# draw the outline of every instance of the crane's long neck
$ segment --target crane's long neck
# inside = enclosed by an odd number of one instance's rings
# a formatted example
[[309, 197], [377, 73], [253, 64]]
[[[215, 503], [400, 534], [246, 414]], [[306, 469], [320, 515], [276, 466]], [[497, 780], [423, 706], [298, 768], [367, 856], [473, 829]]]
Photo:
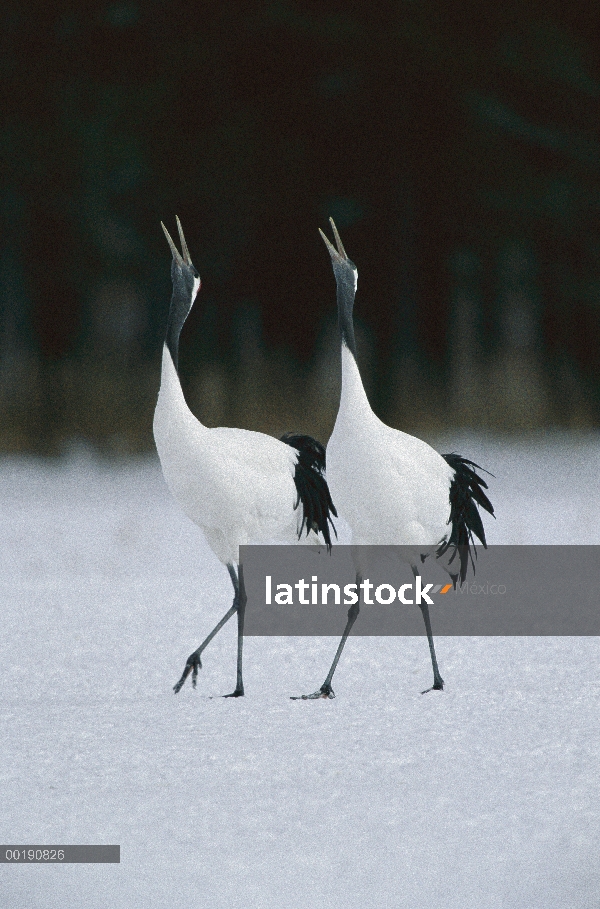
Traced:
[[334, 263], [337, 291], [338, 321], [341, 337], [342, 385], [339, 413], [340, 417], [354, 416], [354, 418], [365, 417], [372, 412], [363, 386], [357, 361], [356, 344], [353, 323], [353, 308], [357, 284], [357, 272], [349, 275], [347, 270], [341, 271]]
[[173, 275], [173, 290], [163, 350], [161, 376], [161, 383], [157, 408], [160, 413], [164, 413], [168, 423], [176, 422], [178, 417], [183, 417], [187, 420], [190, 413], [184, 398], [178, 373], [178, 357], [179, 339], [183, 325], [190, 311], [200, 284], [199, 279], [195, 279], [192, 289], [186, 287], [175, 271]]
[[179, 339], [182, 326], [177, 327], [176, 321], [169, 316], [164, 346], [163, 356], [168, 353], [176, 373], [178, 373], [178, 359]]
[[356, 360], [356, 346], [353, 323], [353, 309], [357, 283], [357, 276], [354, 272], [353, 280], [351, 284], [347, 273], [341, 274], [334, 265], [334, 270], [336, 281], [338, 321], [342, 342], [348, 349]]
[[184, 396], [172, 351], [166, 339], [163, 348], [160, 387], [157, 406], [157, 411], [164, 413], [168, 422], [172, 424], [182, 417], [186, 418], [189, 411]]
[[173, 289], [166, 331], [165, 344], [169, 351], [176, 371], [178, 370], [178, 354], [180, 334], [192, 306], [200, 285], [200, 279], [196, 278], [191, 288], [188, 287], [174, 268], [172, 272], [173, 282]]

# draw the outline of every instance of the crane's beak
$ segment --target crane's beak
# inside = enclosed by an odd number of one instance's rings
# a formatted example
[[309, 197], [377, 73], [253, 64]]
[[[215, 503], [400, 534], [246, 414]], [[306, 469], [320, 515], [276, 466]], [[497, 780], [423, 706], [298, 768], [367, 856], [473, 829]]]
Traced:
[[336, 243], [338, 251], [340, 255], [347, 259], [348, 257], [343, 246], [342, 242], [335, 224], [333, 218], [331, 217], [329, 218], [333, 230]]
[[166, 237], [168, 243], [170, 247], [174, 261], [181, 267], [185, 264], [171, 237], [167, 229], [161, 220], [161, 225]]
[[319, 227], [319, 231], [325, 243], [333, 262], [334, 261], [342, 262], [344, 261], [348, 261], [348, 257], [343, 246], [342, 242], [335, 224], [333, 218], [329, 218], [333, 231], [337, 249], [332, 245], [323, 231]]
[[178, 231], [182, 249], [183, 257], [179, 252], [163, 222], [161, 224], [175, 261], [180, 267], [184, 265], [194, 268], [190, 255], [179, 218], [176, 216]]
[[192, 266], [191, 258], [186, 242], [183, 232], [182, 226], [178, 216], [176, 216], [176, 220], [181, 244], [184, 262], [189, 266]]

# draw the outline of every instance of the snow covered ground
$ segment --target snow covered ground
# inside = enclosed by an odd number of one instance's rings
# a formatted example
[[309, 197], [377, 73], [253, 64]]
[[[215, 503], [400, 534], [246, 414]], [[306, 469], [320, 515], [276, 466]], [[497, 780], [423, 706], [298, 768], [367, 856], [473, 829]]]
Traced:
[[[0, 461], [0, 580], [2, 599], [0, 654], [0, 842], [17, 844], [120, 843], [120, 865], [0, 865], [1, 909], [126, 909], [191, 906], [213, 909], [422, 909], [596, 909], [600, 904], [598, 757], [600, 750], [598, 644], [597, 638], [437, 638], [436, 647], [447, 690], [419, 695], [432, 679], [426, 638], [354, 638], [347, 647], [335, 678], [336, 700], [304, 702], [288, 698], [320, 686], [336, 646], [334, 638], [248, 638], [245, 646], [245, 699], [211, 697], [233, 690], [235, 670], [235, 623], [231, 621], [207, 649], [197, 691], [187, 685], [177, 697], [171, 691], [189, 653], [230, 605], [229, 576], [170, 498], [155, 460], [106, 465], [80, 454], [55, 464], [15, 458]], [[490, 543], [600, 543], [599, 473], [600, 438], [582, 437], [507, 443], [473, 437], [443, 441], [439, 447], [468, 455], [498, 475], [490, 484], [499, 520], [486, 522]]]

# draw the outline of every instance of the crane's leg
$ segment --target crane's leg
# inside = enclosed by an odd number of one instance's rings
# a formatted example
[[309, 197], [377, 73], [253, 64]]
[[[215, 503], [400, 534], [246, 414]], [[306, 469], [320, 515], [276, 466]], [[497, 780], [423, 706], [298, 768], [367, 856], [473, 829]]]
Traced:
[[347, 622], [341, 639], [328, 674], [323, 684], [319, 690], [309, 695], [296, 696], [292, 696], [291, 699], [311, 699], [328, 698], [330, 699], [335, 697], [331, 684], [333, 676], [351, 629], [359, 613], [360, 607], [360, 584], [362, 580], [361, 576], [357, 574], [356, 579], [357, 590], [359, 597], [358, 602], [349, 607]]
[[228, 565], [233, 584], [236, 591], [237, 605], [238, 630], [237, 653], [237, 670], [236, 687], [233, 693], [223, 696], [226, 697], [239, 697], [244, 695], [244, 690], [242, 672], [243, 635], [245, 611], [247, 599], [244, 582], [242, 565], [238, 565], [238, 574], [236, 578], [234, 566]]
[[235, 593], [233, 603], [231, 607], [206, 638], [201, 644], [187, 659], [183, 674], [173, 689], [175, 693], [179, 692], [183, 686], [191, 671], [192, 673], [192, 685], [195, 689], [197, 682], [198, 670], [202, 668], [201, 658], [201, 654], [211, 641], [225, 624], [238, 610], [239, 589], [238, 580], [234, 567], [228, 564], [228, 568], [233, 584]]
[[[430, 617], [427, 603], [422, 603], [420, 606], [425, 624], [434, 675], [434, 684], [429, 689], [425, 689], [422, 694], [426, 693], [432, 690], [443, 690], [444, 683], [438, 667], [433, 638]], [[416, 577], [418, 573], [417, 569], [413, 564], [412, 568], [413, 574]]]

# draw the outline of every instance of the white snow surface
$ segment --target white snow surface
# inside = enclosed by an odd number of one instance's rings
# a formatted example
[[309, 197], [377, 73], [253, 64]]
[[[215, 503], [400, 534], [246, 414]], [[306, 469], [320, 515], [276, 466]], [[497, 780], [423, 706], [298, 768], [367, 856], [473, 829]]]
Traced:
[[[598, 638], [436, 638], [436, 648], [447, 690], [421, 695], [432, 676], [426, 638], [350, 638], [334, 679], [335, 701], [291, 701], [288, 696], [316, 690], [324, 679], [337, 644], [333, 638], [246, 638], [244, 699], [222, 699], [235, 686], [235, 620], [231, 621], [205, 651], [197, 690], [172, 691], [188, 656], [231, 604], [231, 581], [194, 526], [171, 500], [155, 459], [107, 464], [80, 453], [55, 464], [22, 458], [0, 460], [0, 581], [2, 592], [0, 675], [0, 842], [7, 844], [121, 844], [121, 864], [0, 865], [1, 909], [125, 909], [190, 906], [211, 909], [431, 909], [598, 909], [600, 897], [598, 756], [600, 752]], [[498, 519], [485, 521], [491, 543], [600, 543], [598, 492], [600, 438], [587, 436], [510, 442], [474, 437], [446, 439], [438, 447], [470, 457], [497, 475], [489, 484]]]

